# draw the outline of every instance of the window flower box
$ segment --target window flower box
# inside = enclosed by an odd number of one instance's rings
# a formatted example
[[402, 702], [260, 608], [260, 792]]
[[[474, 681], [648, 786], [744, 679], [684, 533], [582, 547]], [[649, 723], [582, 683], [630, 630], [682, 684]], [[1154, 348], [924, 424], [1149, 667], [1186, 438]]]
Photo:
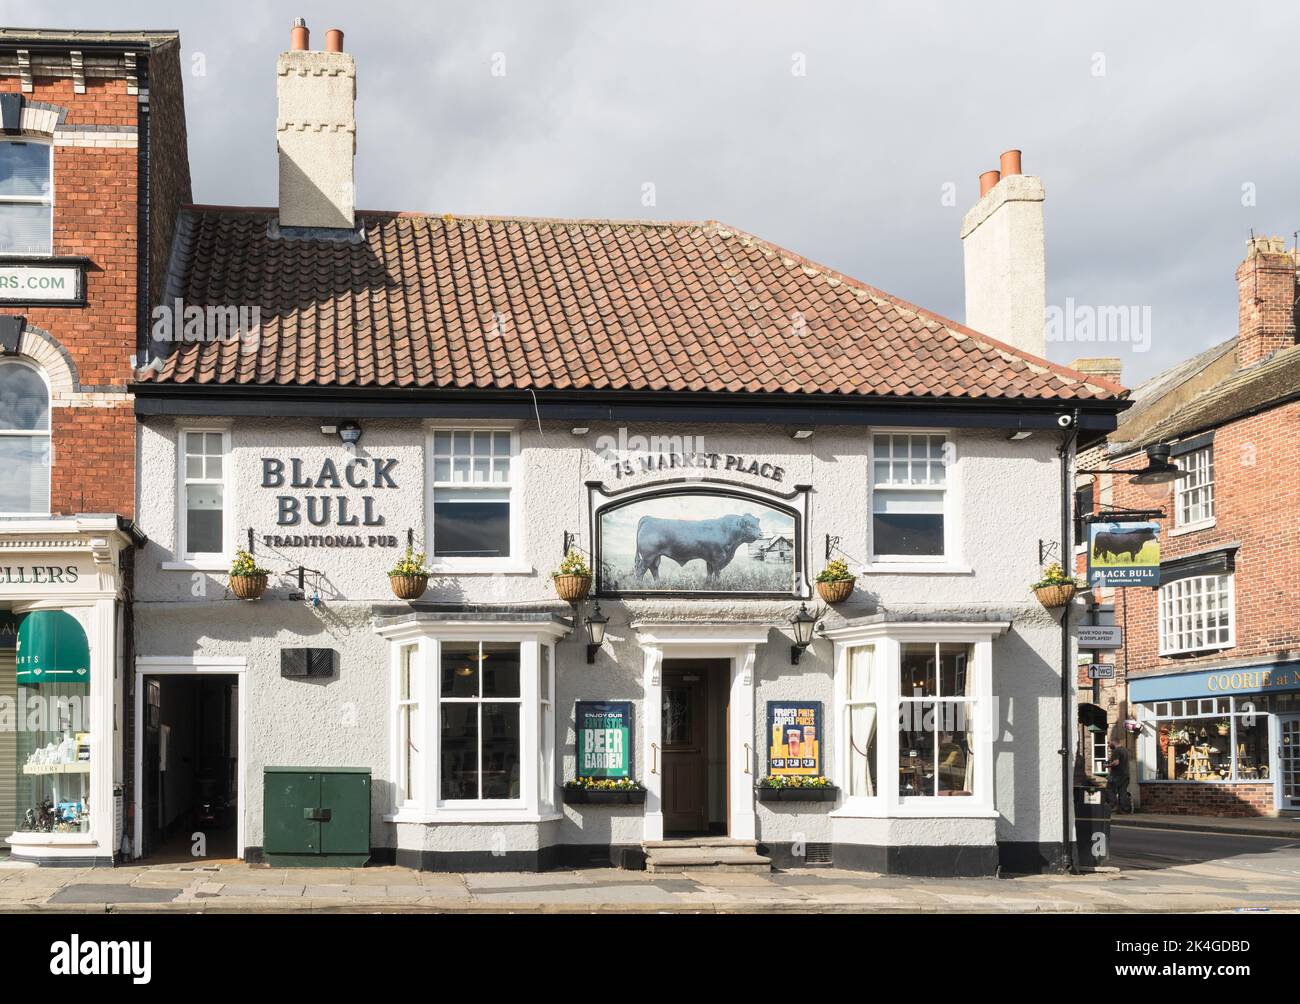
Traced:
[[759, 802], [833, 802], [838, 798], [839, 789], [823, 777], [790, 776], [770, 776], [762, 779], [756, 783], [754, 789]]
[[830, 786], [818, 788], [772, 788], [759, 785], [754, 788], [758, 801], [766, 803], [771, 802], [834, 802], [838, 797], [839, 787]]
[[609, 805], [644, 804], [646, 799], [646, 791], [642, 789], [608, 790], [572, 788], [563, 789], [563, 803], [571, 805]]
[[574, 805], [606, 805], [645, 804], [646, 790], [643, 784], [633, 780], [583, 777], [565, 782], [563, 790], [563, 803]]

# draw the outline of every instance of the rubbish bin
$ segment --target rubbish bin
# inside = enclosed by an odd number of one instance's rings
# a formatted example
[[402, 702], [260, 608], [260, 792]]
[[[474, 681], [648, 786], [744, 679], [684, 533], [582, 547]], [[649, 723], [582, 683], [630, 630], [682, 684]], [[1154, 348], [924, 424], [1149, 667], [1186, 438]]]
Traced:
[[1080, 867], [1093, 868], [1105, 865], [1109, 858], [1109, 846], [1111, 826], [1111, 808], [1103, 787], [1075, 786], [1074, 791], [1074, 801], [1076, 844], [1076, 859]]

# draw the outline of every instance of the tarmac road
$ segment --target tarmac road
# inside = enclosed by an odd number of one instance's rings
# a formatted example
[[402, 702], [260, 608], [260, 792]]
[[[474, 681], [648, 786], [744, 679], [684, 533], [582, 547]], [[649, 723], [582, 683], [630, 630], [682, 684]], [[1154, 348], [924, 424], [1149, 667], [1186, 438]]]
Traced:
[[1256, 882], [1263, 876], [1274, 876], [1282, 883], [1300, 883], [1300, 833], [1294, 838], [1151, 828], [1132, 825], [1112, 826], [1110, 864], [1126, 870], [1146, 871], [1203, 866], [1240, 871], [1243, 878]]

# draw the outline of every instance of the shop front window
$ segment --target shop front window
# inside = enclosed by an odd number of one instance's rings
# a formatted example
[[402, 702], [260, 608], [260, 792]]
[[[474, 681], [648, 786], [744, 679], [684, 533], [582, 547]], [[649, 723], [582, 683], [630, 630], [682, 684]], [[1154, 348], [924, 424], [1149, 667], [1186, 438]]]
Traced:
[[1145, 780], [1201, 782], [1270, 780], [1269, 728], [1271, 716], [1256, 709], [1252, 701], [1223, 697], [1161, 702], [1147, 706], [1149, 727], [1154, 730], [1154, 762], [1145, 764]]
[[[16, 695], [12, 749], [15, 789], [13, 828], [21, 832], [66, 833], [89, 833], [91, 808], [89, 794], [92, 748], [90, 725], [89, 653], [85, 632], [75, 617], [65, 611], [43, 610], [25, 615], [19, 625], [13, 663]], [[0, 757], [10, 744], [0, 744]]]
[[974, 790], [975, 750], [973, 739], [975, 716], [973, 647], [966, 644], [902, 644], [899, 667], [899, 745], [898, 780], [900, 797], [970, 796]]

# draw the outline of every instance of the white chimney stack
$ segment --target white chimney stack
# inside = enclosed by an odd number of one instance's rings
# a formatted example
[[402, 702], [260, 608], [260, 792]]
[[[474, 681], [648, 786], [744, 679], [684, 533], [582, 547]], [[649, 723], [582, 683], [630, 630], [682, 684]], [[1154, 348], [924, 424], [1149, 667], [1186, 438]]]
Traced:
[[1041, 179], [1021, 174], [1020, 150], [1003, 152], [999, 171], [988, 171], [980, 176], [980, 199], [963, 219], [961, 231], [964, 252], [966, 325], [1034, 356], [1045, 357], [1045, 263], [1043, 203], [1045, 195]]
[[283, 227], [352, 228], [354, 224], [355, 192], [354, 179], [355, 131], [355, 63], [352, 56], [343, 52], [343, 33], [335, 28], [326, 33], [326, 51], [309, 51], [309, 32], [302, 18], [298, 18], [291, 34], [291, 51], [282, 52], [277, 61], [277, 141], [279, 168], [279, 222]]

